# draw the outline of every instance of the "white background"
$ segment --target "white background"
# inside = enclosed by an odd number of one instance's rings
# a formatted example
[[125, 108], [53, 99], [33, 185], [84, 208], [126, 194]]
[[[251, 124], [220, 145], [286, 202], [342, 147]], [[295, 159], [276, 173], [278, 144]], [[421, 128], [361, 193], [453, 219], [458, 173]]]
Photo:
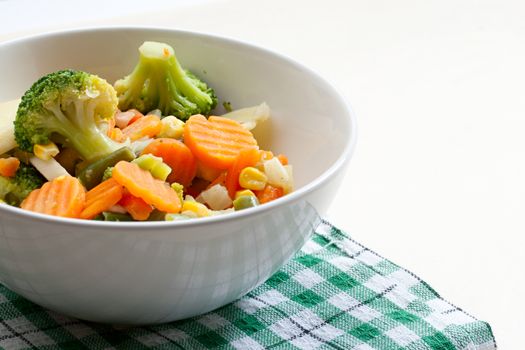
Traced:
[[501, 349], [524, 348], [522, 330], [525, 325], [524, 287], [525, 199], [525, 3], [519, 1], [447, 0], [431, 1], [409, 0], [323, 1], [319, 2], [266, 0], [262, 1], [225, 0], [192, 2], [154, 1], [54, 1], [38, 2], [0, 0], [0, 41], [45, 30], [97, 25], [132, 24], [160, 26], [208, 32], [252, 42], [283, 53], [317, 70], [337, 87], [350, 101], [358, 118], [358, 144], [345, 181], [328, 214], [330, 220], [369, 247], [419, 275], [448, 300], [491, 324]]

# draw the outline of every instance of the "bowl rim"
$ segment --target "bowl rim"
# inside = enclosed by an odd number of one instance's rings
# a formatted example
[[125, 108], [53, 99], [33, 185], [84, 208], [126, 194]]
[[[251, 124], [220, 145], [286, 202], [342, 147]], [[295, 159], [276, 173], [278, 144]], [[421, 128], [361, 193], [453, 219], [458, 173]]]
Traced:
[[348, 163], [354, 152], [357, 140], [357, 123], [355, 114], [349, 102], [333, 84], [313, 69], [286, 55], [243, 40], [228, 37], [205, 32], [163, 27], [135, 25], [109, 25], [107, 26], [87, 26], [58, 30], [52, 30], [11, 39], [0, 42], [0, 49], [5, 46], [52, 37], [70, 36], [83, 33], [115, 31], [142, 31], [173, 33], [174, 35], [207, 39], [236, 46], [240, 46], [272, 56], [283, 62], [299, 68], [312, 76], [322, 83], [346, 109], [350, 130], [347, 143], [340, 155], [332, 165], [326, 169], [317, 177], [300, 188], [274, 201], [255, 207], [236, 212], [195, 219], [175, 221], [146, 221], [118, 222], [75, 219], [77, 218], [66, 218], [33, 212], [5, 204], [0, 204], [0, 212], [6, 212], [19, 218], [40, 222], [90, 228], [117, 228], [137, 230], [160, 228], [181, 228], [197, 226], [205, 226], [242, 219], [254, 215], [265, 213], [292, 203], [307, 195], [325, 183]]

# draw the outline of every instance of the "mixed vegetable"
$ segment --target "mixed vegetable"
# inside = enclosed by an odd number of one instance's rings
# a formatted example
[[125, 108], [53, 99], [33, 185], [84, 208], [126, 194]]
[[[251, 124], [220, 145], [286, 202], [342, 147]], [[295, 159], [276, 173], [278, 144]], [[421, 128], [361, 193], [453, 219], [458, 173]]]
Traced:
[[[0, 202], [32, 211], [64, 217], [110, 221], [177, 220], [210, 216], [253, 207], [277, 199], [293, 190], [292, 168], [285, 156], [262, 150], [250, 130], [269, 117], [270, 111], [266, 104], [231, 111], [221, 116], [210, 115], [219, 101], [213, 89], [191, 72], [182, 68], [169, 44], [146, 41], [139, 49], [139, 61], [132, 72], [112, 85], [102, 78], [86, 72], [68, 69], [51, 73], [37, 80], [22, 97], [17, 107], [12, 102], [8, 105], [13, 111], [12, 124], [0, 130]], [[0, 122], [5, 123], [10, 115], [1, 115]]]

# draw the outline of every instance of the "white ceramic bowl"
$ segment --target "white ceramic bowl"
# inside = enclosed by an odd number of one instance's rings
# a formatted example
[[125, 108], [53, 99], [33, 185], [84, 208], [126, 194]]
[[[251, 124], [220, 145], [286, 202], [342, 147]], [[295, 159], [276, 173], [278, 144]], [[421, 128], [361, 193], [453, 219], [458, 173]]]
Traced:
[[102, 28], [70, 31], [33, 36], [0, 44], [0, 101], [18, 98], [40, 76], [59, 69], [74, 68], [97, 74], [112, 82], [131, 71], [138, 58], [137, 48], [146, 40], [161, 41], [171, 44], [183, 65], [198, 74], [216, 90], [221, 101], [231, 101], [234, 107], [250, 106], [266, 101], [273, 110], [272, 122], [257, 135], [262, 147], [287, 155], [294, 167], [296, 191], [271, 203], [255, 208], [223, 216], [179, 222], [115, 223], [56, 218], [0, 205], [0, 282], [35, 303], [67, 315], [93, 321], [124, 324], [145, 324], [165, 322], [193, 316], [215, 309], [240, 297], [264, 281], [294, 254], [311, 235], [321, 215], [325, 212], [342, 179], [356, 140], [355, 120], [345, 100], [320, 76], [289, 58], [245, 43], [209, 35], [172, 30], [147, 28]]

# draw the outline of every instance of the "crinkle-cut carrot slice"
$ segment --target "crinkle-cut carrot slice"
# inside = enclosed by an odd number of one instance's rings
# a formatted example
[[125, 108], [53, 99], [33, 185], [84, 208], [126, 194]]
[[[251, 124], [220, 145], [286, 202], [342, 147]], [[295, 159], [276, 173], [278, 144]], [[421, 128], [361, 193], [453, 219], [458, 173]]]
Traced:
[[251, 148], [256, 149], [258, 148], [257, 142], [251, 132], [245, 128], [238, 122], [234, 120], [222, 117], [212, 116], [207, 119], [201, 115], [194, 115], [189, 118], [184, 127], [184, 142], [190, 149], [198, 160], [204, 164], [213, 168], [224, 170], [228, 169], [234, 161], [241, 149]]
[[122, 133], [125, 138], [129, 138], [132, 142], [133, 141], [140, 139], [144, 137], [153, 137], [160, 133], [162, 125], [159, 117], [155, 115], [148, 115], [138, 119], [134, 122], [123, 129], [122, 128]]
[[112, 172], [112, 178], [123, 186], [133, 195], [142, 199], [147, 203], [162, 211], [172, 213], [178, 213], [182, 205], [179, 197], [175, 191], [165, 182], [154, 178], [149, 171], [143, 170], [136, 164], [124, 161], [120, 161], [115, 166]]
[[84, 209], [80, 215], [81, 218], [86, 219], [91, 219], [103, 212], [106, 211], [119, 202], [123, 194], [123, 186], [111, 178], [102, 182], [98, 185], [90, 190], [86, 194], [85, 205]]
[[181, 184], [185, 187], [190, 185], [197, 172], [197, 165], [196, 160], [190, 149], [185, 144], [178, 140], [169, 138], [157, 138], [147, 145], [141, 154], [150, 154], [162, 158], [164, 163], [165, 163], [172, 169], [166, 180], [170, 183], [176, 182]]
[[84, 206], [86, 193], [85, 189], [77, 178], [66, 175], [58, 177], [51, 181], [47, 182], [39, 189], [32, 191], [28, 197], [21, 203], [21, 208], [32, 211], [57, 216], [73, 218], [79, 218]]

